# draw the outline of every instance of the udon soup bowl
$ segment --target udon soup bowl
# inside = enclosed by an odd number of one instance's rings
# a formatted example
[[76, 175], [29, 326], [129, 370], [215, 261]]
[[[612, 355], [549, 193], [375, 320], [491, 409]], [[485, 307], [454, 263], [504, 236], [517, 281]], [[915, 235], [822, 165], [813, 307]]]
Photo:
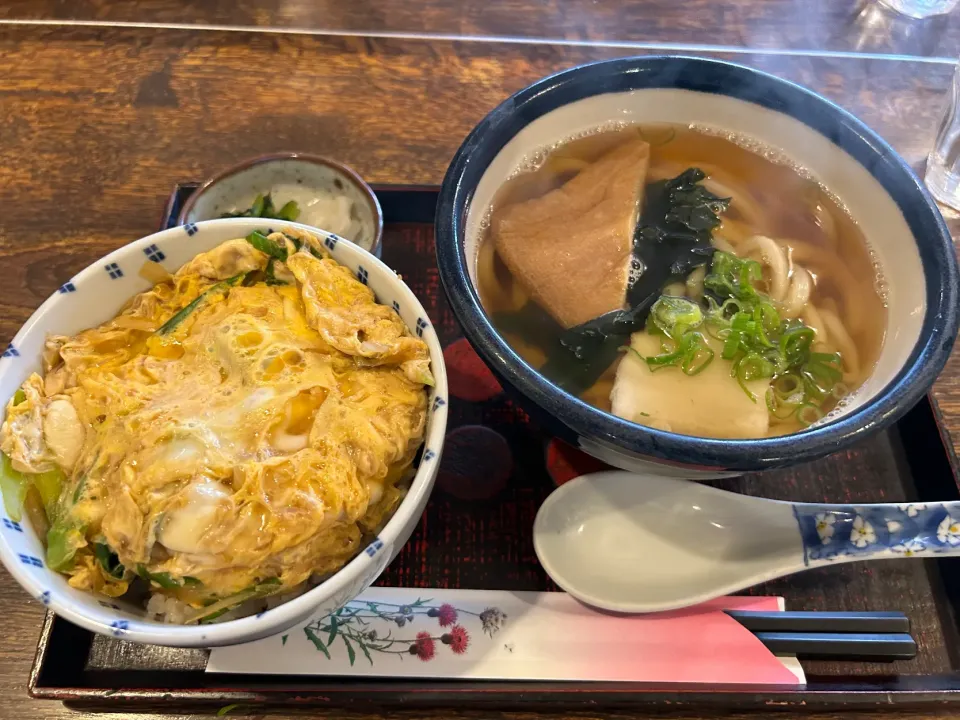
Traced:
[[[622, 58], [579, 67], [543, 79], [514, 95], [488, 114], [466, 138], [450, 164], [440, 193], [436, 224], [439, 272], [453, 310], [470, 342], [501, 381], [551, 432], [605, 462], [621, 468], [692, 478], [707, 478], [812, 460], [839, 450], [892, 423], [923, 397], [944, 365], [957, 333], [957, 262], [951, 238], [934, 201], [906, 164], [882, 138], [840, 107], [802, 87], [746, 67], [705, 59], [678, 57]], [[481, 303], [477, 287], [477, 255], [485, 218], [497, 191], [531, 156], [575, 136], [612, 122], [699, 124], [748, 136], [780, 151], [833, 192], [860, 225], [882, 269], [888, 289], [886, 337], [874, 371], [853, 399], [829, 421], [786, 436], [739, 440], [724, 440], [681, 435], [635, 424], [598, 409], [559, 389], [524, 361], [497, 332]]]
[[107, 255], [69, 279], [32, 315], [2, 354], [0, 361], [0, 397], [7, 401], [31, 372], [41, 372], [41, 355], [47, 334], [72, 334], [113, 318], [128, 299], [153, 285], [137, 273], [145, 262], [155, 262], [172, 272], [199, 253], [257, 230], [297, 227], [319, 236], [337, 261], [351, 270], [375, 292], [378, 302], [395, 307], [407, 326], [428, 344], [436, 385], [430, 394], [424, 447], [409, 492], [382, 530], [343, 568], [305, 593], [260, 614], [214, 624], [186, 626], [148, 620], [142, 606], [73, 589], [67, 583], [66, 577], [46, 567], [44, 546], [25, 516], [18, 524], [0, 509], [0, 560], [28, 594], [59, 615], [88, 630], [132, 641], [180, 647], [212, 647], [252, 641], [285, 630], [317, 612], [332, 612], [368, 588], [408, 540], [424, 510], [437, 473], [447, 420], [447, 383], [442, 351], [435, 331], [422, 305], [394, 271], [363, 249], [330, 233], [296, 223], [252, 218], [210, 220], [172, 228], [135, 241]]

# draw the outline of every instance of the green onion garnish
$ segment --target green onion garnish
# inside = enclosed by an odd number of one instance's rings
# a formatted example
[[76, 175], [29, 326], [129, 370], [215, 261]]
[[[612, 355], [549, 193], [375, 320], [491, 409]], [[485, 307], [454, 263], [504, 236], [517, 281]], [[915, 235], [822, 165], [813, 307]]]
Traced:
[[94, 555], [108, 575], [116, 579], [123, 579], [125, 572], [125, 568], [119, 561], [117, 554], [104, 542], [97, 541], [93, 543], [93, 549]]
[[274, 206], [271, 193], [264, 194], [258, 194], [251, 207], [242, 211], [232, 212], [221, 214], [222, 218], [243, 217], [253, 217], [294, 221], [300, 216], [300, 210], [297, 202], [292, 200], [287, 202], [278, 210]]
[[171, 332], [204, 301], [215, 293], [222, 292], [242, 281], [247, 273], [241, 273], [216, 283], [202, 293], [176, 313], [159, 328], [156, 332], [157, 335], [165, 335]]
[[713, 361], [714, 351], [707, 343], [705, 335], [721, 343], [720, 356], [731, 363], [729, 372], [752, 401], [758, 401], [747, 385], [752, 380], [770, 379], [771, 383], [764, 399], [771, 414], [784, 421], [794, 415], [806, 426], [822, 418], [821, 406], [829, 399], [841, 399], [849, 390], [841, 381], [844, 374], [840, 354], [813, 352], [816, 331], [795, 319], [782, 318], [771, 299], [756, 287], [762, 276], [760, 263], [717, 250], [713, 255], [710, 270], [705, 277], [706, 308], [685, 297], [661, 296], [651, 307], [647, 322], [647, 332], [662, 336], [660, 355], [643, 358], [652, 371], [675, 366], [690, 376], [699, 373]]
[[270, 239], [258, 231], [255, 231], [246, 237], [247, 242], [257, 249], [269, 256], [283, 262], [287, 260], [288, 255], [286, 247]]

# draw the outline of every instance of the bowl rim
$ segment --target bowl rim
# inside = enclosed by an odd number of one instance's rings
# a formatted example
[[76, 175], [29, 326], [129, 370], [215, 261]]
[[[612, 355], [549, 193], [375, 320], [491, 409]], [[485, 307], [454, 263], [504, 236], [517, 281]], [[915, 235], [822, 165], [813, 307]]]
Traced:
[[[321, 165], [334, 169], [349, 178], [361, 191], [367, 200], [376, 225], [374, 239], [368, 252], [379, 255], [384, 225], [382, 209], [376, 194], [370, 185], [351, 167], [339, 161], [320, 155], [295, 151], [282, 151], [255, 156], [245, 159], [204, 180], [188, 197], [177, 216], [177, 225], [183, 225], [188, 222], [187, 217], [203, 194], [217, 184], [233, 176], [256, 166], [280, 161], [295, 160], [311, 164]], [[214, 219], [232, 219], [230, 218], [210, 218]]]
[[[706, 470], [752, 471], [816, 459], [847, 446], [898, 419], [924, 395], [946, 363], [958, 330], [958, 270], [953, 241], [934, 200], [903, 159], [875, 132], [842, 107], [797, 84], [747, 66], [712, 59], [675, 55], [652, 55], [607, 60], [575, 67], [546, 77], [512, 95], [483, 118], [461, 144], [447, 171], [439, 195], [436, 225], [436, 246], [440, 276], [452, 308], [470, 341], [496, 374], [575, 433], [636, 455], [655, 458], [668, 465]], [[846, 415], [824, 425], [785, 436], [737, 440], [685, 436], [635, 424], [598, 409], [558, 388], [524, 362], [497, 332], [483, 310], [468, 271], [464, 243], [467, 212], [478, 182], [494, 157], [521, 128], [558, 107], [595, 95], [660, 88], [673, 88], [729, 96], [785, 114], [809, 126], [848, 153], [876, 179], [899, 208], [914, 237], [925, 277], [927, 307], [917, 344], [896, 376], [871, 399]]]
[[[124, 640], [176, 647], [208, 647], [240, 643], [267, 636], [286, 628], [358, 582], [392, 552], [407, 522], [416, 524], [429, 498], [439, 466], [448, 418], [448, 403], [434, 403], [430, 400], [427, 407], [428, 427], [422, 448], [434, 450], [435, 455], [429, 463], [421, 461], [407, 494], [370, 546], [363, 547], [339, 570], [318, 585], [264, 613], [207, 625], [186, 626], [138, 618], [127, 620], [121, 636]], [[37, 574], [21, 563], [5, 536], [0, 536], [0, 561], [23, 588], [36, 599], [46, 597], [44, 604], [56, 614], [90, 631], [108, 635], [115, 634], [112, 626], [94, 616], [106, 613], [77, 602], [65, 593], [49, 593]], [[101, 279], [103, 266], [132, 256], [141, 260], [144, 248], [154, 244], [162, 246], [176, 236], [176, 242], [190, 242], [193, 235], [180, 226], [175, 226], [130, 242], [98, 259], [73, 276], [71, 282], [78, 284], [92, 278]], [[382, 261], [353, 242], [336, 242], [348, 256], [353, 253], [369, 268], [376, 267], [391, 284], [395, 284], [404, 301], [432, 326], [432, 321], [423, 306], [399, 275]], [[327, 231], [290, 221], [256, 218], [226, 218], [197, 222], [197, 229], [238, 226], [236, 238], [267, 223], [274, 228], [295, 228], [336, 240], [344, 240]], [[446, 371], [439, 337], [435, 330], [424, 330], [423, 340], [428, 344], [435, 385], [429, 395], [447, 400], [448, 395]], [[71, 306], [67, 296], [55, 290], [20, 328], [12, 340], [14, 344], [35, 330], [40, 321], [51, 313], [66, 313]], [[1, 358], [0, 376], [5, 375], [13, 365], [10, 358]], [[100, 596], [90, 592], [90, 603], [96, 603]], [[43, 573], [56, 573], [43, 563]], [[366, 551], [379, 543], [373, 553]]]

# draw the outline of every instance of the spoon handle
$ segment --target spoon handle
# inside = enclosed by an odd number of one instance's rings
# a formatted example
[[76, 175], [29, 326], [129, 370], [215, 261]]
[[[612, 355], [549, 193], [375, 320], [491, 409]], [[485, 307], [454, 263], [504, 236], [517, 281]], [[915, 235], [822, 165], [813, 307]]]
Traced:
[[960, 502], [937, 503], [873, 504], [853, 506], [841, 505], [792, 504], [802, 540], [805, 564], [809, 566], [866, 559], [960, 555]]

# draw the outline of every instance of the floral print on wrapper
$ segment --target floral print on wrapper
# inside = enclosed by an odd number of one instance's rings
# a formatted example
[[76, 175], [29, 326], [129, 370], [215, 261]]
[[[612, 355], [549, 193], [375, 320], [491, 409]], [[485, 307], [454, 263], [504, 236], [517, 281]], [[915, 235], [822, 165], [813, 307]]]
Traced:
[[456, 655], [466, 654], [471, 646], [471, 633], [464, 624], [478, 622], [481, 633], [492, 639], [507, 621], [507, 615], [499, 608], [489, 607], [478, 613], [473, 611], [455, 607], [449, 603], [434, 604], [431, 599], [418, 599], [410, 604], [398, 604], [355, 600], [303, 628], [306, 638], [329, 660], [334, 652], [346, 652], [351, 667], [356, 661], [359, 653], [373, 666], [375, 657], [394, 656], [402, 660], [412, 655], [425, 663], [434, 659], [442, 647]]

